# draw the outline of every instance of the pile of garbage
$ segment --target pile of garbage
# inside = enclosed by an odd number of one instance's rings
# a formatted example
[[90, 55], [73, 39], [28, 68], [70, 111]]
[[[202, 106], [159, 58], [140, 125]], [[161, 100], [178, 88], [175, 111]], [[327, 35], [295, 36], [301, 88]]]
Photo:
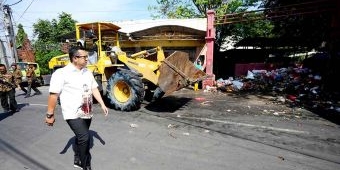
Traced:
[[295, 67], [297, 68], [290, 67], [286, 68], [281, 68], [269, 71], [267, 70], [249, 70], [246, 76], [236, 77], [237, 78], [230, 77], [227, 79], [218, 79], [216, 82], [216, 90], [224, 92], [259, 92], [273, 95], [277, 97], [282, 101], [284, 98], [283, 102], [289, 102], [295, 105], [308, 106], [316, 108], [320, 107], [334, 110], [340, 113], [340, 107], [338, 101], [340, 95], [336, 92], [332, 92], [332, 93], [324, 91], [323, 88], [322, 76], [317, 74], [313, 74], [311, 70], [307, 68]]

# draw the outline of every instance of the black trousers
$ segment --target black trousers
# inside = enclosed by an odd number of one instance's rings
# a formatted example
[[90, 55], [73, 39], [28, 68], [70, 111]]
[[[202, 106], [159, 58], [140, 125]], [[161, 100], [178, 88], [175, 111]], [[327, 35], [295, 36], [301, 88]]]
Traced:
[[81, 161], [81, 166], [82, 166], [84, 170], [86, 166], [90, 166], [91, 164], [91, 155], [89, 151], [90, 149], [90, 136], [89, 129], [92, 119], [83, 119], [80, 118], [76, 119], [72, 119], [66, 120], [68, 124], [74, 133], [75, 135], [75, 141], [74, 145], [75, 145], [74, 149], [75, 153], [75, 157], [79, 157]]
[[31, 89], [32, 89], [37, 93], [41, 93], [40, 90], [38, 90], [34, 82], [30, 82], [32, 83], [28, 83], [27, 94], [28, 95], [32, 94], [31, 93]]
[[25, 94], [27, 94], [27, 91], [21, 82], [19, 85], [19, 86], [22, 91], [24, 91]]
[[17, 108], [17, 102], [15, 98], [15, 89], [13, 88], [9, 91], [5, 92], [1, 91], [0, 94], [1, 106], [2, 106], [4, 110], [10, 110], [15, 111]]

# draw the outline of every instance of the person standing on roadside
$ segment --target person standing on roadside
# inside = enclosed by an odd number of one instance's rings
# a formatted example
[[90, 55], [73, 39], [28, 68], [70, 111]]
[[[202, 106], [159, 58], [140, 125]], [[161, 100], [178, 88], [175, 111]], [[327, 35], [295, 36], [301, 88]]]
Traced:
[[26, 98], [30, 97], [31, 91], [32, 88], [35, 92], [35, 95], [41, 95], [42, 93], [37, 89], [36, 84], [37, 86], [36, 79], [35, 68], [33, 64], [29, 64], [28, 69], [27, 68], [26, 74], [28, 85], [27, 93], [25, 97]]
[[66, 66], [55, 71], [52, 75], [50, 83], [47, 110], [45, 121], [48, 126], [52, 126], [55, 121], [54, 112], [57, 102], [59, 96], [63, 117], [75, 135], [75, 144], [74, 167], [82, 168], [85, 170], [91, 170], [90, 138], [89, 130], [93, 115], [92, 110], [92, 96], [98, 101], [105, 116], [108, 116], [108, 109], [105, 105], [98, 89], [98, 85], [91, 71], [86, 68], [88, 60], [88, 53], [80, 47], [76, 46], [70, 48], [69, 55], [71, 63]]
[[20, 66], [15, 63], [14, 62], [11, 66], [13, 70], [13, 74], [17, 88], [20, 88], [23, 92], [24, 90], [25, 95], [27, 94], [27, 90], [23, 87], [22, 82], [22, 78], [23, 76], [21, 71]]
[[[14, 113], [19, 111], [18, 107], [17, 106], [17, 102], [15, 98], [15, 89], [16, 87], [13, 75], [9, 71], [8, 73], [6, 67], [4, 64], [0, 64], [0, 95], [1, 105], [4, 110], [4, 112], [9, 112], [13, 114]], [[8, 102], [9, 100], [9, 104]]]

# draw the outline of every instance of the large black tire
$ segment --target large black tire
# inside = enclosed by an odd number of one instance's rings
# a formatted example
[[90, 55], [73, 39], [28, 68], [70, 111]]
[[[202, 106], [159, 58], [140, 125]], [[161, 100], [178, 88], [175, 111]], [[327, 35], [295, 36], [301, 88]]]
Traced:
[[107, 90], [107, 95], [108, 101], [111, 107], [117, 110], [126, 111], [131, 111], [138, 110], [143, 100], [144, 94], [144, 87], [142, 81], [142, 80], [137, 74], [132, 72], [128, 70], [122, 70], [113, 74], [108, 81]]

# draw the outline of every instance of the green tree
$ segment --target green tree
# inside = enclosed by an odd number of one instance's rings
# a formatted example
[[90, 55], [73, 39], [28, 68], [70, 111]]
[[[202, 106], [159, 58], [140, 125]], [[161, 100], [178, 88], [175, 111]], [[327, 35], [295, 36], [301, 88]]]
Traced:
[[[218, 19], [228, 14], [233, 14], [237, 13], [244, 12], [250, 9], [255, 9], [258, 4], [262, 0], [213, 0], [215, 1], [209, 0], [157, 0], [158, 5], [154, 6], [149, 6], [149, 11], [156, 11], [152, 16], [155, 18], [189, 18], [206, 17], [208, 10], [214, 10]], [[226, 41], [226, 37], [231, 37], [235, 41], [248, 37], [254, 37], [258, 36], [265, 37], [272, 36], [271, 31], [273, 27], [269, 20], [260, 20], [255, 22], [247, 22], [228, 24], [221, 24], [216, 26], [216, 44], [218, 49], [221, 47], [222, 43]]]
[[58, 15], [58, 19], [46, 20], [39, 19], [36, 23], [33, 24], [33, 29], [34, 37], [37, 37], [33, 45], [36, 52], [35, 56], [37, 61], [41, 67], [42, 74], [47, 74], [51, 71], [48, 68], [48, 61], [53, 57], [64, 53], [61, 50], [61, 43], [64, 39], [64, 36], [75, 32], [75, 25], [77, 21], [73, 19], [71, 15], [64, 12]]
[[265, 8], [265, 12], [267, 16], [274, 16], [272, 15], [282, 16], [279, 18], [272, 18], [272, 21], [275, 27], [272, 31], [283, 39], [297, 42], [299, 46], [304, 46], [310, 49], [314, 48], [318, 48], [322, 42], [330, 42], [332, 37], [331, 36], [331, 29], [333, 13], [332, 9], [336, 9], [336, 0], [314, 1], [316, 0], [264, 0], [263, 4]]
[[157, 18], [189, 18], [206, 17], [207, 11], [210, 10], [215, 10], [217, 13], [217, 15], [223, 15], [223, 14], [246, 10], [250, 6], [252, 6], [260, 0], [228, 0], [230, 1], [222, 0], [166, 0], [156, 0], [158, 5], [148, 7], [149, 11], [153, 11], [156, 13], [152, 13], [152, 17]]
[[54, 29], [50, 21], [48, 20], [43, 20], [39, 19], [37, 23], [33, 24], [33, 36], [36, 37], [37, 37], [37, 41], [42, 41], [44, 42], [53, 41], [54, 37], [53, 36], [53, 29]]
[[18, 24], [18, 31], [16, 37], [16, 46], [18, 47], [23, 45], [24, 41], [27, 37], [27, 35], [24, 30], [23, 27], [23, 25], [22, 24]]
[[[340, 74], [339, 68], [340, 58], [339, 60], [340, 37], [336, 32], [340, 29], [336, 28], [339, 22], [339, 16], [337, 11], [339, 10], [339, 0], [324, 0], [320, 1], [314, 0], [264, 0], [264, 6], [267, 10], [265, 11], [268, 16], [281, 14], [281, 18], [273, 18], [273, 22], [275, 26], [274, 32], [279, 35], [281, 39], [292, 42], [301, 47], [307, 47], [307, 50], [315, 49], [322, 51], [326, 51], [329, 56], [323, 53], [323, 57], [311, 57], [306, 59], [304, 65], [313, 71], [322, 76], [321, 87], [322, 91], [331, 92], [330, 94], [335, 92], [339, 92], [339, 88], [340, 84], [337, 78]], [[332, 95], [324, 95], [328, 97]], [[282, 15], [283, 14], [291, 14], [289, 15]]]
[[63, 53], [59, 50], [55, 49], [53, 51], [53, 49], [48, 51], [40, 50], [36, 51], [35, 55], [36, 57], [36, 62], [39, 63], [41, 72], [43, 74], [50, 74], [51, 72], [51, 71], [48, 67], [48, 63], [51, 58], [62, 54]]
[[205, 15], [201, 13], [196, 9], [195, 9], [191, 1], [185, 0], [156, 0], [158, 4], [159, 5], [153, 6], [149, 6], [148, 9], [150, 11], [154, 11], [156, 12], [152, 12], [152, 17], [157, 19], [162, 18], [167, 18], [171, 19], [178, 18], [185, 18], [202, 17]]

